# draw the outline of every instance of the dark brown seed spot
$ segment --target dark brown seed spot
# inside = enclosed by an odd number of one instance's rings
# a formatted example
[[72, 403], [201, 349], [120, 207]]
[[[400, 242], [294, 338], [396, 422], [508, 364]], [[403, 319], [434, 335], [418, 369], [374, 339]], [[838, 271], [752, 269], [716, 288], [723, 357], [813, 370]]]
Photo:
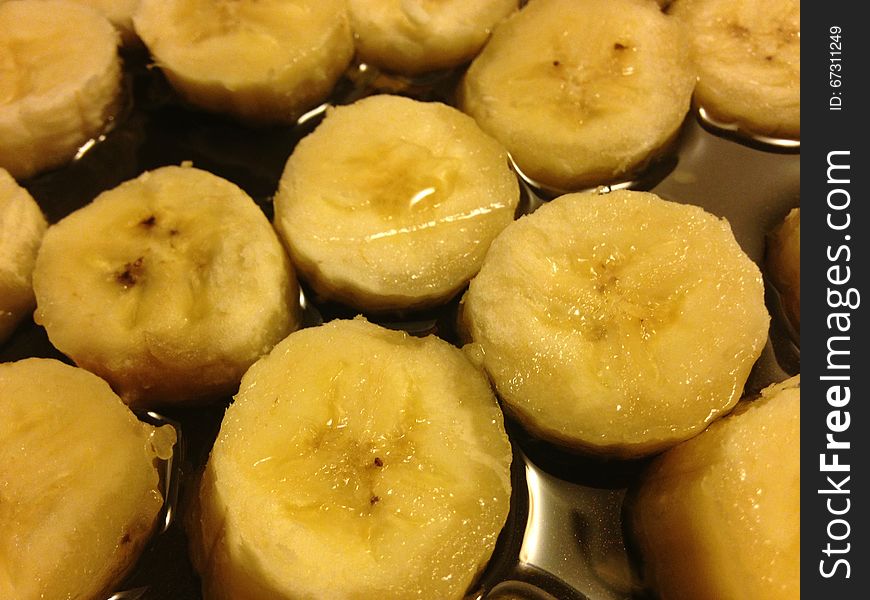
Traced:
[[558, 60], [554, 60], [552, 63], [554, 67], [559, 67], [561, 64], [562, 63]]
[[126, 288], [130, 287], [136, 284], [144, 271], [143, 267], [144, 257], [140, 257], [130, 263], [126, 263], [124, 269], [116, 275], [116, 280]]
[[628, 48], [627, 46], [617, 42], [617, 43], [614, 44], [614, 50], [620, 51], [624, 50]]
[[131, 542], [131, 537], [129, 533], [125, 532], [120, 541], [120, 544], [123, 545], [127, 544]]
[[370, 498], [370, 504], [373, 505], [374, 505], [380, 501], [380, 497], [375, 495]]
[[374, 465], [377, 467], [382, 467], [384, 463], [380, 457], [375, 457], [374, 460]]
[[769, 55], [765, 56], [765, 58], [766, 61], [771, 61], [773, 60], [773, 56], [772, 55]]
[[142, 220], [139, 224], [144, 227], [149, 229], [156, 224], [156, 215], [150, 215], [150, 216]]
[[173, 228], [169, 230], [169, 235], [171, 236], [175, 236], [179, 234], [179, 232], [178, 230]]

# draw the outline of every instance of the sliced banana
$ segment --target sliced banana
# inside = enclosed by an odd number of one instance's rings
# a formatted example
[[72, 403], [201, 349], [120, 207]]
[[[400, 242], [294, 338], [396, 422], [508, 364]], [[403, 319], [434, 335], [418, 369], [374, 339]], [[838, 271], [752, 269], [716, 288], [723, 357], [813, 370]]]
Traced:
[[650, 193], [617, 191], [606, 194], [583, 193], [561, 196], [509, 226], [492, 244], [479, 274], [472, 281], [463, 302], [463, 320], [503, 401], [529, 430], [551, 440], [589, 452], [628, 457], [653, 453], [694, 435], [735, 406], [750, 370], [766, 341], [769, 320], [759, 268], [741, 251], [727, 223], [698, 207], [665, 201]]
[[799, 331], [800, 327], [800, 208], [795, 208], [790, 211], [786, 217], [774, 230], [768, 237], [766, 259], [767, 272], [781, 296], [788, 319]]
[[28, 359], [0, 365], [0, 521], [0, 595], [3, 599], [34, 600], [49, 598], [106, 598], [132, 568], [153, 531], [163, 500], [155, 461], [171, 457], [176, 434], [171, 426], [154, 427], [140, 422], [103, 381], [89, 372], [49, 359]]
[[299, 271], [320, 295], [369, 311], [419, 308], [444, 302], [460, 291], [477, 271], [492, 239], [512, 220], [519, 200], [519, 187], [502, 146], [481, 131], [472, 119], [455, 109], [439, 103], [425, 103], [397, 96], [379, 95], [330, 110], [320, 126], [300, 142], [287, 162], [275, 200], [275, 222]]
[[117, 50], [118, 34], [105, 18], [90, 8], [60, 0], [19, 0], [0, 4], [0, 166], [20, 180], [49, 169], [61, 166], [71, 160], [84, 143], [100, 135], [117, 112], [121, 95], [121, 66]]
[[325, 99], [353, 57], [354, 49], [345, 0], [142, 0], [134, 19], [135, 29], [171, 83], [189, 103], [214, 112], [228, 114], [248, 121], [268, 123], [294, 123], [299, 116]]
[[479, 0], [472, 2], [460, 0], [349, 0], [348, 4], [358, 57], [363, 61], [394, 72], [409, 75], [455, 67], [473, 58], [487, 41], [494, 26], [518, 8], [519, 0]]
[[741, 402], [731, 415], [717, 422], [700, 435], [664, 453], [652, 463], [634, 493], [630, 506], [631, 528], [642, 557], [648, 583], [662, 600], [742, 598], [756, 600], [777, 600], [800, 597], [800, 378], [796, 377], [763, 390], [761, 399]]
[[800, 0], [676, 0], [668, 11], [685, 22], [691, 38], [692, 54], [698, 69], [698, 82], [695, 94], [697, 103], [714, 120], [728, 125], [734, 124], [750, 133], [793, 139], [800, 139]]
[[37, 303], [35, 322], [44, 326], [53, 345], [79, 365], [102, 376], [130, 405], [139, 406], [205, 401], [234, 393], [244, 370], [298, 325], [298, 286], [282, 246], [264, 214], [242, 190], [226, 180], [191, 167], [165, 167], [147, 173], [106, 192], [48, 229], [37, 259], [33, 280]]
[[8, 338], [18, 324], [35, 306], [35, 299], [32, 287], [32, 273], [40, 243], [47, 227], [47, 222], [36, 202], [27, 191], [19, 186], [6, 170], [0, 168], [0, 345]]
[[509, 510], [511, 447], [504, 431], [501, 412], [485, 377], [454, 347], [435, 337], [416, 338], [359, 320], [339, 321], [293, 333], [246, 373], [239, 392], [225, 416], [202, 480], [198, 506], [189, 521], [194, 564], [202, 575], [204, 598], [243, 600], [307, 598], [405, 599], [409, 598], [460, 599], [489, 559]]
[[534, 0], [496, 28], [489, 43], [473, 62], [460, 88], [460, 106], [506, 146], [521, 172], [543, 187], [571, 191], [630, 178], [673, 139], [689, 109], [695, 75], [688, 57], [688, 44], [678, 22], [662, 13], [654, 2], [635, 0]]

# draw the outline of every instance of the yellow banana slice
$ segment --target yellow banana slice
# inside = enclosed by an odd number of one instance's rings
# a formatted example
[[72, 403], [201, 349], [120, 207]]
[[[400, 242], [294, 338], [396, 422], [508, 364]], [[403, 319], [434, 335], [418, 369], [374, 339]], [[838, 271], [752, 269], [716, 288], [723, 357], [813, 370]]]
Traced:
[[8, 338], [17, 325], [35, 306], [35, 299], [32, 287], [32, 273], [40, 243], [47, 227], [47, 223], [38, 205], [28, 192], [19, 186], [6, 170], [0, 168], [0, 345]]
[[606, 194], [580, 193], [559, 197], [508, 227], [492, 244], [483, 265], [464, 298], [463, 320], [503, 401], [529, 429], [543, 437], [590, 452], [629, 457], [656, 452], [698, 433], [716, 418], [728, 413], [737, 401], [750, 370], [766, 341], [769, 320], [759, 268], [741, 251], [727, 223], [695, 206], [667, 202], [650, 193], [616, 191]]
[[141, 0], [72, 0], [93, 8], [105, 16], [116, 28], [120, 32], [123, 42], [128, 45], [136, 42], [137, 38], [133, 24], [133, 16]]
[[94, 10], [74, 3], [57, 0], [20, 0], [0, 4], [0, 166], [20, 180], [67, 163], [84, 143], [100, 134], [115, 115], [121, 95], [121, 68], [117, 50], [118, 34], [109, 22]]
[[472, 63], [460, 89], [460, 107], [475, 118], [482, 128], [504, 144], [521, 171], [531, 180], [551, 189], [572, 191], [631, 177], [674, 138], [688, 111], [695, 78], [688, 55], [688, 45], [678, 22], [662, 13], [655, 3], [636, 0], [534, 0], [496, 28], [489, 43]]
[[676, 0], [669, 10], [674, 16], [684, 21], [691, 38], [692, 55], [698, 67], [697, 102], [715, 121], [728, 125], [734, 124], [748, 132], [769, 136], [796, 139], [800, 139], [800, 0]]
[[741, 402], [731, 415], [711, 425], [706, 431], [658, 457], [641, 480], [630, 507], [632, 529], [641, 551], [648, 581], [662, 600], [696, 600], [706, 598], [744, 598], [756, 600], [775, 600], [800, 597], [800, 376], [763, 390], [761, 399]]
[[381, 95], [369, 97], [350, 105], [331, 109], [320, 126], [298, 144], [286, 165], [275, 200], [275, 225], [286, 243], [296, 267], [321, 295], [369, 311], [419, 308], [444, 302], [461, 290], [478, 269], [491, 240], [512, 220], [519, 200], [519, 187], [502, 146], [481, 131], [471, 118], [444, 104], [421, 102], [401, 97]]
[[171, 457], [176, 433], [169, 425], [158, 428], [140, 422], [102, 380], [87, 371], [48, 359], [28, 359], [0, 365], [0, 521], [0, 595], [3, 599], [36, 600], [47, 598], [106, 598], [128, 573], [151, 535], [163, 502], [155, 460]]
[[348, 5], [359, 58], [363, 61], [401, 74], [412, 75], [457, 66], [473, 58], [487, 41], [494, 26], [518, 8], [518, 0], [478, 0], [472, 3], [465, 0], [349, 0]]
[[134, 19], [135, 29], [171, 83], [189, 103], [214, 112], [228, 114], [248, 121], [267, 123], [293, 123], [300, 115], [325, 99], [353, 57], [353, 41], [344, 0], [142, 0]]
[[768, 238], [766, 261], [767, 271], [777, 289], [781, 295], [786, 314], [791, 323], [799, 330], [800, 326], [800, 208], [794, 208], [776, 228]]
[[502, 415], [485, 377], [454, 347], [435, 337], [415, 338], [359, 320], [333, 322], [293, 333], [247, 372], [233, 404], [228, 409], [202, 479], [198, 506], [190, 521], [193, 561], [202, 576], [204, 598], [243, 600], [307, 598], [316, 599], [350, 598], [380, 600], [416, 598], [460, 599], [490, 557], [509, 510], [511, 448], [503, 428]]
[[138, 406], [205, 401], [232, 394], [246, 368], [298, 325], [298, 287], [287, 257], [268, 220], [247, 194], [230, 182], [192, 167], [165, 167], [147, 173], [106, 192], [48, 229], [36, 262], [33, 281], [37, 302], [35, 321], [45, 327], [52, 344], [77, 363], [105, 378], [126, 402]]

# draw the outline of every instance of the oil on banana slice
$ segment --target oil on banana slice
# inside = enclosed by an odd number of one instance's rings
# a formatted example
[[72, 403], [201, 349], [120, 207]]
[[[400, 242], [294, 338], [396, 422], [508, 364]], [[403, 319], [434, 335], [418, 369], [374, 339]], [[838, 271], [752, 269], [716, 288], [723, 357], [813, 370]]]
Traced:
[[142, 0], [134, 19], [135, 29], [174, 88], [191, 104], [213, 112], [225, 114], [256, 123], [294, 123], [299, 116], [324, 100], [351, 61], [354, 49], [345, 0]]
[[487, 41], [494, 26], [518, 8], [519, 0], [478, 0], [474, 2], [461, 0], [349, 0], [348, 4], [358, 57], [364, 62], [401, 74], [414, 75], [436, 70], [455, 67], [473, 58]]
[[695, 95], [697, 104], [716, 121], [728, 125], [735, 125], [747, 132], [771, 137], [800, 139], [800, 0], [676, 0], [669, 9], [670, 13], [684, 22], [691, 38], [692, 54], [698, 69], [698, 81]]
[[793, 326], [799, 331], [800, 327], [800, 208], [794, 208], [768, 237], [766, 251], [766, 270], [781, 296], [787, 317]]
[[419, 598], [446, 600], [462, 598], [492, 553], [509, 510], [511, 447], [503, 427], [502, 414], [485, 377], [458, 349], [435, 337], [416, 338], [357, 319], [330, 323], [293, 333], [245, 374], [238, 396], [228, 409], [202, 479], [198, 503], [188, 521], [193, 561], [202, 576], [204, 598], [243, 600], [307, 598], [318, 599], [350, 598], [380, 600]]
[[36, 322], [44, 326], [53, 345], [81, 366], [105, 378], [129, 405], [150, 407], [163, 404], [203, 402], [233, 394], [245, 369], [298, 326], [298, 286], [287, 256], [265, 215], [240, 188], [221, 178], [193, 167], [162, 167], [108, 191], [48, 229], [36, 261], [33, 284], [37, 300]]
[[101, 134], [118, 111], [121, 97], [121, 65], [117, 50], [119, 34], [104, 17], [88, 7], [59, 0], [21, 0], [0, 4], [0, 165], [19, 180], [68, 163], [83, 144]]
[[420, 308], [445, 302], [460, 291], [477, 271], [492, 239], [513, 220], [519, 197], [519, 187], [502, 146], [480, 130], [472, 119], [453, 108], [439, 103], [426, 103], [396, 96], [378, 95], [330, 110], [318, 128], [297, 145], [285, 168], [275, 200], [275, 226], [281, 234], [300, 273], [320, 295], [369, 312]]
[[679, 22], [663, 14], [653, 2], [635, 0], [534, 0], [496, 28], [489, 43], [472, 63], [460, 88], [460, 107], [475, 118], [483, 129], [504, 143], [520, 170], [530, 179], [547, 189], [574, 191], [630, 178], [673, 139], [689, 110], [695, 75], [688, 56], [688, 43]]
[[0, 475], [0, 597], [5, 599], [32, 600], [47, 598], [106, 598], [132, 568], [153, 531], [163, 503], [156, 461], [171, 457], [176, 434], [171, 426], [156, 427], [140, 422], [103, 381], [87, 371], [49, 359], [29, 359], [0, 365]]
[[35, 299], [32, 287], [32, 273], [41, 241], [47, 226], [47, 222], [36, 202], [27, 191], [19, 186], [6, 170], [0, 168], [0, 345], [9, 337], [17, 325], [35, 306]]
[[759, 399], [741, 402], [732, 414], [712, 425], [697, 437], [671, 449], [654, 461], [630, 497], [631, 528], [643, 560], [645, 576], [661, 600], [696, 600], [706, 598], [744, 598], [758, 600], [800, 598], [800, 376], [766, 388]]
[[698, 207], [665, 201], [651, 193], [615, 191], [608, 194], [582, 193], [561, 196], [509, 226], [492, 244], [478, 276], [474, 278], [463, 301], [462, 318], [485, 367], [509, 409], [530, 431], [561, 444], [604, 455], [631, 457], [653, 453], [694, 435], [735, 406], [750, 370], [766, 341], [769, 321], [760, 271], [738, 246], [727, 223]]

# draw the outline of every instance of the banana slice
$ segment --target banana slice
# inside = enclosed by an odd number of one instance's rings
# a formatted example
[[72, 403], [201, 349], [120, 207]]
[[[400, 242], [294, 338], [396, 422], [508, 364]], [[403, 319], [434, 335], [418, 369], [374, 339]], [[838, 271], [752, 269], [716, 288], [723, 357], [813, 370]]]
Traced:
[[576, 190], [629, 178], [662, 150], [675, 135], [688, 112], [695, 76], [690, 64], [686, 39], [677, 21], [661, 13], [656, 3], [637, 0], [535, 0], [497, 27], [491, 39], [469, 68], [460, 90], [460, 107], [476, 119], [482, 128], [504, 144], [522, 173], [541, 186], [561, 190]]
[[157, 428], [140, 422], [102, 380], [88, 372], [51, 359], [29, 359], [0, 366], [0, 524], [0, 598], [30, 600], [49, 598], [106, 598], [131, 569], [153, 531], [163, 502], [155, 460], [171, 457], [176, 433], [170, 425]]
[[629, 501], [632, 531], [641, 552], [647, 579], [662, 600], [741, 598], [757, 600], [777, 600], [800, 597], [800, 378], [796, 377], [763, 390], [761, 399], [741, 402], [732, 414], [692, 439], [664, 453], [653, 462]]
[[479, 0], [472, 2], [461, 0], [349, 0], [348, 4], [358, 57], [363, 61], [402, 74], [413, 75], [435, 70], [455, 67], [473, 58], [485, 44], [494, 26], [518, 8], [519, 0]]
[[734, 124], [748, 132], [775, 137], [800, 139], [800, 0], [676, 0], [670, 10], [671, 14], [685, 22], [691, 38], [692, 53], [699, 75], [695, 94], [697, 103], [713, 119], [724, 124]]
[[275, 200], [275, 225], [283, 237], [298, 269], [320, 295], [369, 311], [419, 308], [444, 302], [460, 291], [477, 271], [491, 240], [512, 221], [519, 199], [519, 187], [502, 146], [481, 131], [473, 120], [455, 109], [439, 103], [423, 103], [399, 96], [370, 96], [351, 105], [331, 109], [320, 126], [298, 144], [287, 163]]
[[242, 190], [225, 180], [192, 167], [163, 167], [104, 193], [47, 230], [32, 279], [37, 300], [36, 322], [44, 326], [52, 343], [80, 366], [99, 374], [131, 405], [140, 406], [203, 401], [233, 394], [244, 371], [298, 324], [298, 286], [282, 246], [264, 214]]
[[735, 406], [750, 370], [765, 344], [769, 320], [759, 268], [741, 251], [727, 223], [695, 206], [667, 202], [650, 193], [618, 191], [603, 195], [588, 193], [563, 195], [509, 226], [493, 243], [478, 276], [471, 282], [463, 304], [463, 320], [503, 401], [530, 430], [553, 441], [595, 453], [629, 457], [653, 453], [694, 435]]
[[766, 262], [767, 270], [775, 286], [782, 296], [784, 308], [790, 322], [799, 330], [800, 326], [800, 208], [794, 208], [776, 228], [768, 238]]
[[117, 51], [118, 34], [107, 20], [92, 9], [62, 0], [22, 0], [0, 4], [0, 166], [20, 180], [71, 161], [82, 144], [102, 133], [117, 111], [121, 94], [121, 66]]
[[28, 192], [19, 186], [6, 170], [0, 168], [0, 345], [8, 338], [17, 325], [36, 306], [32, 285], [32, 273], [40, 243], [47, 227], [47, 223], [38, 205]]
[[248, 121], [268, 123], [294, 123], [300, 115], [325, 99], [352, 59], [354, 50], [345, 0], [142, 0], [134, 19], [135, 29], [171, 83], [188, 102], [210, 111], [232, 115]]
[[242, 600], [267, 598], [458, 599], [464, 594], [492, 553], [509, 509], [511, 448], [502, 424], [502, 415], [486, 379], [458, 349], [435, 337], [416, 338], [357, 319], [301, 330], [289, 336], [245, 374], [239, 394], [227, 412], [203, 476], [198, 506], [189, 521], [194, 564], [202, 575], [205, 598]]

